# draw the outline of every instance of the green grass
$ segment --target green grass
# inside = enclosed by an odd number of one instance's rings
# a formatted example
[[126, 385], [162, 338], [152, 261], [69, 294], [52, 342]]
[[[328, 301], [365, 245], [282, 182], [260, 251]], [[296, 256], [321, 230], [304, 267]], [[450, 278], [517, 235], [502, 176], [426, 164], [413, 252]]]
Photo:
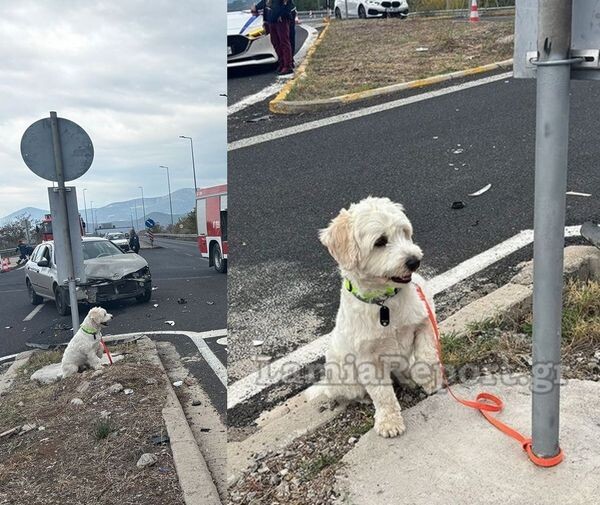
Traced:
[[305, 462], [302, 467], [302, 472], [304, 480], [307, 481], [311, 480], [317, 476], [322, 470], [330, 466], [335, 464], [340, 461], [342, 456], [341, 454], [336, 456], [326, 454], [322, 454], [315, 458]]
[[108, 437], [113, 430], [109, 419], [100, 419], [96, 424], [94, 428], [94, 434], [95, 438], [99, 441], [104, 439]]

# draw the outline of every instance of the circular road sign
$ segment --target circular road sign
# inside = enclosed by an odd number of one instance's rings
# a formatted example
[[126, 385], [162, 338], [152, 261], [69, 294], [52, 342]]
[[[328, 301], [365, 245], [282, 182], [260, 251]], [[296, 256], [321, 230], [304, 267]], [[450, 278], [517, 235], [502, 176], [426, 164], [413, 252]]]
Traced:
[[[25, 163], [35, 174], [47, 180], [58, 182], [55, 165], [50, 118], [44, 118], [35, 122], [27, 128], [21, 140], [21, 154]], [[86, 132], [77, 124], [67, 119], [57, 118], [62, 153], [64, 180], [68, 181], [76, 179], [85, 174], [93, 162], [94, 152], [92, 141]]]
[[149, 218], [145, 222], [145, 224], [147, 228], [151, 228], [155, 226], [155, 221]]

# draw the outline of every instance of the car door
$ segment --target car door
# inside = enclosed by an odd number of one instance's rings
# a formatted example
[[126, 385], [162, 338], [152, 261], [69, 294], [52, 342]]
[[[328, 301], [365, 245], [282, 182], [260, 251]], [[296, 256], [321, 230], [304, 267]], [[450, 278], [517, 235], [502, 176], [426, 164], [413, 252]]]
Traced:
[[34, 289], [38, 294], [40, 290], [39, 284], [40, 280], [39, 272], [40, 268], [37, 264], [38, 259], [41, 257], [41, 250], [44, 246], [39, 244], [35, 249], [25, 267], [26, 275]]
[[53, 246], [48, 244], [46, 248], [42, 253], [42, 259], [46, 259], [48, 262], [48, 266], [40, 267], [40, 278], [41, 294], [49, 296], [53, 296], [53, 285], [55, 277], [54, 273], [56, 269], [54, 261]]

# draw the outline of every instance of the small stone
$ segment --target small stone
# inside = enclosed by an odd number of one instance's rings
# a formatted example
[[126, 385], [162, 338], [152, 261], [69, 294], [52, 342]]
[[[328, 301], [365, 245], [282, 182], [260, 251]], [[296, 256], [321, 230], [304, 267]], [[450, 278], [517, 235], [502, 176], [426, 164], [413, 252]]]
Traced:
[[257, 471], [258, 474], [264, 474], [269, 472], [270, 470], [267, 465], [263, 464]]
[[70, 402], [71, 404], [76, 406], [83, 405], [83, 400], [79, 398], [73, 398]]
[[112, 394], [121, 392], [124, 389], [121, 383], [115, 383], [108, 388], [108, 392]]
[[199, 400], [193, 400], [191, 404], [193, 406], [198, 406], [202, 405], [202, 402]]
[[147, 380], [146, 378], [146, 384], [151, 385], [157, 384], [158, 381], [156, 379], [152, 378], [148, 378]]
[[17, 405], [20, 407], [23, 407], [24, 406], [24, 402], [20, 401], [19, 401]]
[[151, 466], [157, 463], [158, 459], [156, 455], [151, 453], [144, 453], [139, 459], [135, 465], [139, 468], [145, 468], [149, 466]]
[[45, 426], [39, 426], [38, 429], [38, 431], [44, 431], [46, 429]]
[[280, 479], [281, 480], [279, 476], [275, 474], [276, 475], [272, 475], [269, 480], [269, 484], [272, 486], [276, 486], [280, 483]]
[[124, 391], [123, 391], [125, 395], [130, 395], [134, 393], [133, 389], [124, 389]]
[[284, 477], [289, 473], [289, 469], [287, 468], [282, 469], [280, 472], [279, 472], [282, 477]]
[[173, 382], [173, 386], [177, 387], [181, 387], [183, 385], [183, 381], [179, 380], [181, 381], [177, 381]]
[[26, 434], [27, 433], [37, 428], [37, 425], [34, 423], [27, 423], [22, 426], [20, 431], [19, 434], [20, 435]]
[[84, 393], [88, 390], [90, 386], [90, 382], [88, 381], [83, 381], [76, 389], [76, 391], [79, 393]]
[[91, 375], [92, 378], [96, 378], [100, 376], [104, 373], [104, 369], [98, 369], [100, 370], [95, 370]]
[[358, 439], [355, 437], [350, 437], [348, 440], [348, 444], [352, 444], [351, 445], [356, 443]]

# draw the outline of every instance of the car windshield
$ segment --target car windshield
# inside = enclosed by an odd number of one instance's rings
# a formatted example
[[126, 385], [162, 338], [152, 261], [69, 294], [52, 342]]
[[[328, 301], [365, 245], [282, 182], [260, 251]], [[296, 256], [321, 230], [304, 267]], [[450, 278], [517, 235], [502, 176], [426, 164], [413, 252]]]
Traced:
[[84, 241], [83, 244], [83, 255], [85, 260], [116, 255], [123, 254], [123, 252], [115, 245], [108, 241]]
[[227, 11], [230, 12], [250, 10], [252, 6], [258, 2], [258, 0], [227, 0]]

